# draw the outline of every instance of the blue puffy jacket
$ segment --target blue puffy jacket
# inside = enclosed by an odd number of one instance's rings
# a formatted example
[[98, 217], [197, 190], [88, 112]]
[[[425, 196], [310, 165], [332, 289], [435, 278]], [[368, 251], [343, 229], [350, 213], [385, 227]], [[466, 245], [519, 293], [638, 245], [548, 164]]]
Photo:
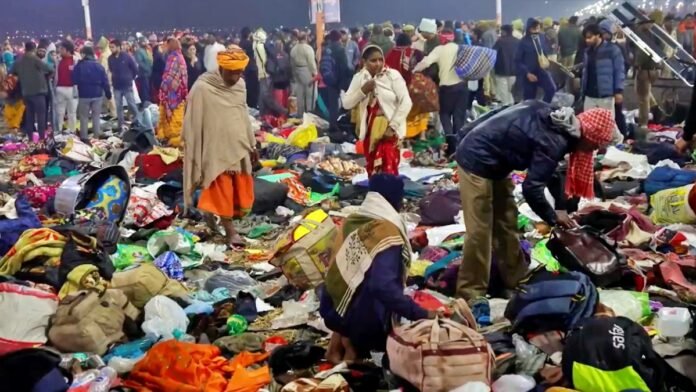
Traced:
[[466, 171], [483, 178], [494, 180], [505, 179], [513, 170], [528, 170], [527, 177], [523, 184], [523, 195], [533, 211], [549, 224], [555, 224], [556, 218], [554, 210], [545, 199], [544, 189], [566, 154], [574, 149], [578, 139], [568, 131], [552, 123], [550, 115], [554, 108], [545, 102], [536, 100], [528, 100], [501, 111], [479, 124], [464, 137], [457, 148], [456, 159], [460, 167]]
[[[544, 34], [534, 34], [534, 35], [527, 33], [520, 41], [515, 54], [514, 61], [517, 67], [517, 73], [518, 77], [526, 77], [527, 73], [537, 74], [543, 71], [539, 64], [539, 54], [538, 50], [541, 51], [548, 56], [551, 52], [551, 48]], [[528, 31], [534, 19], [530, 18], [527, 22], [527, 31]]]
[[[599, 96], [594, 98], [605, 98], [614, 96], [615, 94], [622, 93], [624, 89], [625, 73], [625, 64], [622, 51], [618, 45], [609, 42], [603, 41], [596, 50], [597, 52], [595, 57], [596, 65], [596, 79], [597, 89]], [[587, 90], [588, 74], [588, 63], [587, 61], [590, 57], [589, 48], [585, 50], [585, 61], [583, 66], [582, 81], [582, 93], [585, 94]]]
[[74, 68], [72, 74], [73, 83], [77, 86], [79, 98], [89, 99], [102, 97], [104, 94], [108, 100], [111, 98], [111, 92], [106, 72], [103, 66], [93, 58], [86, 58], [78, 62]]
[[696, 182], [696, 172], [690, 170], [676, 169], [666, 166], [662, 166], [654, 169], [645, 180], [643, 186], [645, 193], [650, 196], [663, 190], [677, 188]]

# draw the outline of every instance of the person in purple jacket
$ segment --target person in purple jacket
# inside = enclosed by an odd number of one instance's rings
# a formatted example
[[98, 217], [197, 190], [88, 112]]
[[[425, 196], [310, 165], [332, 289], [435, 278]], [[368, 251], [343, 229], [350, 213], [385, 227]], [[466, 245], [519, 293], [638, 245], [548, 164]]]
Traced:
[[359, 210], [347, 218], [342, 228], [342, 243], [328, 271], [324, 284], [320, 289], [320, 313], [327, 327], [334, 332], [327, 353], [327, 360], [337, 363], [369, 357], [371, 351], [384, 352], [388, 335], [391, 329], [392, 316], [402, 317], [411, 320], [434, 318], [439, 312], [425, 310], [404, 294], [405, 281], [410, 263], [411, 249], [405, 225], [398, 212], [404, 196], [404, 183], [398, 176], [379, 174], [370, 178], [370, 190]]

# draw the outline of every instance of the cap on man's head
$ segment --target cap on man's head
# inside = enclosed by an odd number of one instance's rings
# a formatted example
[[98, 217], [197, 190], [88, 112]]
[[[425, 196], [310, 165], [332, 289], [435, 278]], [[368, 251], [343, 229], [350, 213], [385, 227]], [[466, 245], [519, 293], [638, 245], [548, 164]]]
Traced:
[[433, 19], [423, 18], [419, 26], [419, 31], [422, 33], [430, 33], [435, 34], [437, 31], [437, 22]]

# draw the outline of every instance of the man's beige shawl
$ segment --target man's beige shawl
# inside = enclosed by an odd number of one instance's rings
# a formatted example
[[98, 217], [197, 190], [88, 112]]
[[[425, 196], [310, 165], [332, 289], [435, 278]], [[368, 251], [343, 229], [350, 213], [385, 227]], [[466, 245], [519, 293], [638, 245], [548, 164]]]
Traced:
[[242, 78], [232, 87], [225, 85], [219, 71], [202, 74], [189, 92], [183, 128], [184, 154], [184, 197], [186, 206], [191, 206], [193, 193], [198, 187], [207, 188], [223, 172], [237, 172], [252, 173], [250, 154], [254, 150], [255, 140], [246, 103], [246, 87]]

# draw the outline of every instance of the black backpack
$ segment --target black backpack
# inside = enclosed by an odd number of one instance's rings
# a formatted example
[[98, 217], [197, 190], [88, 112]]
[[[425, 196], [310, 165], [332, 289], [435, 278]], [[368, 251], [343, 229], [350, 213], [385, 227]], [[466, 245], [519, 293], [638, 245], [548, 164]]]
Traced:
[[579, 272], [551, 272], [546, 270], [543, 265], [533, 270], [527, 277], [521, 280], [505, 310], [504, 316], [513, 323], [513, 330], [518, 333], [539, 333], [549, 331], [567, 331], [573, 328], [583, 320], [590, 317], [594, 314], [599, 298], [597, 290], [589, 277]]
[[586, 320], [568, 334], [563, 354], [562, 368], [564, 377], [576, 389], [587, 391], [647, 390], [655, 392], [666, 391], [675, 392], [696, 390], [696, 386], [686, 377], [675, 370], [653, 350], [651, 339], [642, 326], [625, 317], [597, 317]]

